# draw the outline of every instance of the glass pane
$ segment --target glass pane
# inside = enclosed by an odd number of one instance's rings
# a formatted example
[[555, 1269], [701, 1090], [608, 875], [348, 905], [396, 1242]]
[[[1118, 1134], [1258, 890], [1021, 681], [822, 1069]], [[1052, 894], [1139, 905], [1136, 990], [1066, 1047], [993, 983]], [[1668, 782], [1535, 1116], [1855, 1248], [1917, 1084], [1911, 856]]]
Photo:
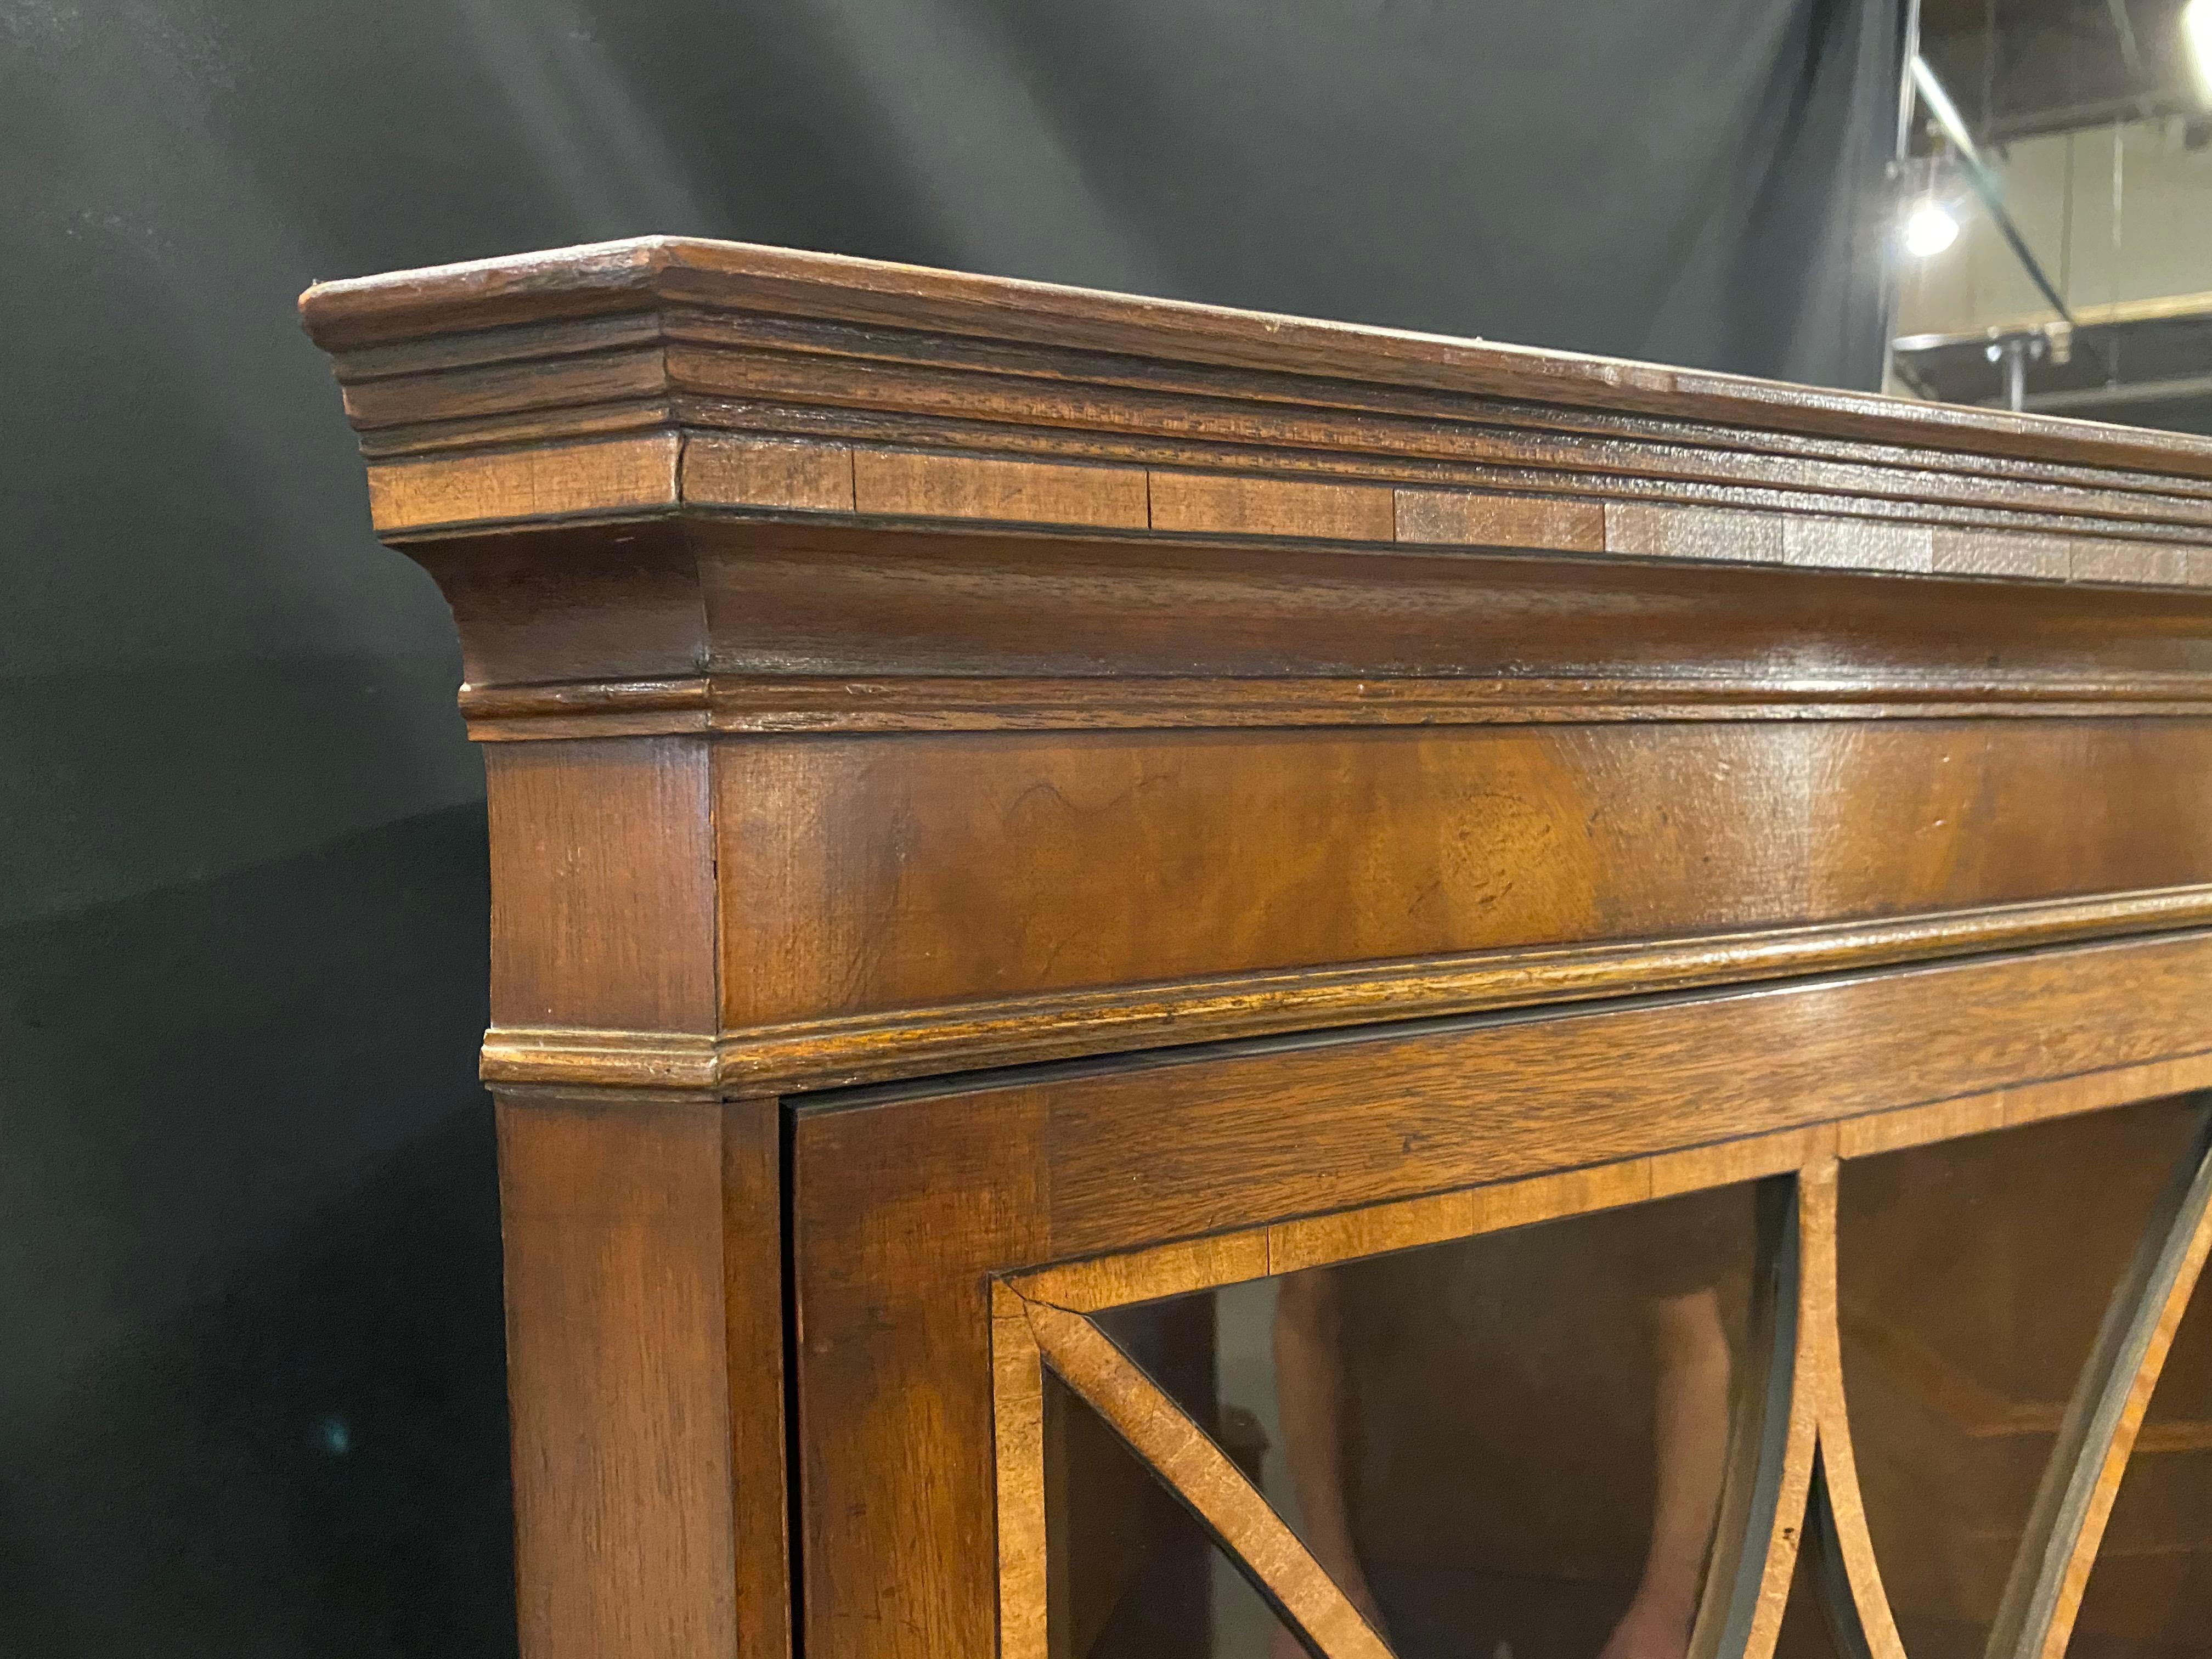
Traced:
[[1048, 1372], [1045, 1407], [1048, 1456], [1048, 1626], [1051, 1654], [1088, 1659], [1287, 1659], [1305, 1653], [1263, 1599], [1184, 1509], [1085, 1403]]
[[[1402, 1659], [1595, 1659], [1626, 1620], [1639, 1653], [1680, 1652], [1703, 1577], [1742, 1362], [1757, 1247], [1754, 1188], [1741, 1186], [1443, 1243], [1106, 1313], [1097, 1322], [1221, 1443], [1355, 1602], [1370, 1607]], [[1065, 1489], [1071, 1511], [1097, 1504], [1071, 1466]], [[1081, 1632], [1073, 1595], [1066, 1605], [1072, 1636]]]
[[1840, 1659], [1840, 1653], [1826, 1607], [1826, 1599], [1810, 1525], [1800, 1533], [1805, 1542], [1800, 1549], [1773, 1659]]
[[2179, 1326], [2122, 1482], [2077, 1619], [2069, 1659], [2180, 1659], [2212, 1654], [2212, 1274], [2203, 1277]]
[[1901, 1635], [1913, 1659], [1978, 1659], [2066, 1405], [2116, 1285], [2128, 1266], [2150, 1211], [2190, 1139], [2191, 1115], [2180, 1101], [2158, 1101], [1891, 1153], [1844, 1165], [1839, 1201], [1838, 1274], [1844, 1382], [1869, 1529]]

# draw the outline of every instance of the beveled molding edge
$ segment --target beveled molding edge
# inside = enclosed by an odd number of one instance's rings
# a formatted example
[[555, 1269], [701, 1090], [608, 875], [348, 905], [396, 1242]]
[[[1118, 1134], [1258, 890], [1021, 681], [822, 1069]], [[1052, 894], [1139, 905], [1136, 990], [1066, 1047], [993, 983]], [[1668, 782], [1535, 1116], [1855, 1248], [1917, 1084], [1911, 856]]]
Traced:
[[667, 679], [462, 686], [457, 702], [478, 742], [702, 733], [775, 734], [1616, 723], [1741, 720], [2203, 716], [2212, 711], [2212, 681], [2177, 678], [2157, 682], [1950, 684], [1807, 681], [1749, 685], [1709, 679], [1582, 679], [1430, 676], [1085, 677], [897, 675], [831, 676], [709, 674]]
[[1923, 963], [1993, 951], [2112, 939], [2212, 926], [2212, 883], [2175, 888], [1656, 940], [1529, 947], [1060, 992], [757, 1025], [714, 1034], [495, 1025], [485, 1034], [479, 1073], [487, 1084], [758, 1094], [823, 1089], [1098, 1054], [1520, 1007], [1730, 986]]
[[1290, 476], [1284, 459], [1213, 456], [1163, 465], [1092, 459], [1072, 461], [690, 428], [368, 462], [372, 524], [394, 546], [456, 535], [700, 513], [805, 521], [834, 519], [896, 528], [991, 528], [1148, 538], [1262, 539], [1445, 551], [1456, 548], [2090, 586], [2212, 589], [2212, 541], [2203, 526], [2100, 520], [2083, 512], [1978, 509], [1597, 473], [1504, 468], [1483, 488], [1367, 476], [1350, 454], [1307, 456]]
[[[904, 364], [994, 377], [1076, 379], [1123, 390], [1248, 392], [1261, 402], [1342, 407], [1347, 400], [1436, 415], [1478, 403], [1642, 419], [1710, 443], [1749, 436], [1776, 447], [2017, 464], [2187, 482], [2212, 479], [2212, 444], [2192, 437], [1447, 337], [755, 245], [661, 235], [318, 283], [300, 297], [301, 321], [350, 392], [451, 371], [465, 376], [465, 395], [432, 404], [447, 421], [544, 409], [508, 371], [584, 360], [582, 381], [554, 405], [568, 408], [648, 400], [684, 381], [666, 360], [686, 348], [716, 347], [757, 357], [846, 360], [880, 374]], [[420, 402], [402, 396], [353, 409], [365, 431], [422, 417]], [[744, 388], [757, 398], [782, 378], [769, 373]]]

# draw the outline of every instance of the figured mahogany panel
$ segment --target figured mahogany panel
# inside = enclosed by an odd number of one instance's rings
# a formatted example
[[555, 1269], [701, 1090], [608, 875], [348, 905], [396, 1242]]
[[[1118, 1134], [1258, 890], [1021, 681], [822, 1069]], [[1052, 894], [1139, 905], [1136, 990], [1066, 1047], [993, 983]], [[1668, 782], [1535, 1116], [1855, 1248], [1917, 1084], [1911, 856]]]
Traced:
[[2212, 879], [2212, 834], [2197, 781], [2212, 771], [2212, 721], [2166, 721], [1796, 722], [1328, 732], [995, 734], [762, 740], [730, 745], [717, 757], [726, 1024], [747, 1024], [1034, 991], [1580, 939], [1623, 939], [1878, 915]]

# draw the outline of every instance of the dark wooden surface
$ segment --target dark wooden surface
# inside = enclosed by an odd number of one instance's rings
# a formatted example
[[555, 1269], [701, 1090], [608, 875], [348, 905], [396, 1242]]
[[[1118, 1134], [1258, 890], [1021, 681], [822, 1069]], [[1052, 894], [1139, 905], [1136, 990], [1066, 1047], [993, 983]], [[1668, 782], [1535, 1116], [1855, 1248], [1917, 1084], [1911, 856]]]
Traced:
[[665, 1656], [774, 1651], [787, 1644], [781, 1352], [775, 1112], [769, 1103], [530, 1097], [502, 1098], [499, 1115], [518, 1539], [519, 1614], [526, 1653]]
[[[1048, 1650], [1037, 1607], [1002, 1597], [1002, 1568], [1043, 1550], [1036, 1341], [992, 1278], [1048, 1267], [1079, 1308], [1720, 1182], [1786, 1176], [1823, 1203], [1837, 1159], [2212, 1082], [2212, 442], [755, 248], [660, 239], [318, 287], [302, 302], [363, 441], [374, 523], [440, 582], [463, 638], [462, 706], [487, 748], [494, 862], [494, 1018], [484, 1066], [501, 1097], [525, 1650], [529, 1659], [787, 1652], [796, 1616], [809, 1659], [985, 1653]], [[1891, 1653], [1826, 1349], [1801, 1351], [1788, 1491], [1802, 1501], [1824, 1434], [1825, 1550], [1870, 1644]], [[1743, 1539], [1753, 1654], [1774, 1639], [1796, 1545]]]

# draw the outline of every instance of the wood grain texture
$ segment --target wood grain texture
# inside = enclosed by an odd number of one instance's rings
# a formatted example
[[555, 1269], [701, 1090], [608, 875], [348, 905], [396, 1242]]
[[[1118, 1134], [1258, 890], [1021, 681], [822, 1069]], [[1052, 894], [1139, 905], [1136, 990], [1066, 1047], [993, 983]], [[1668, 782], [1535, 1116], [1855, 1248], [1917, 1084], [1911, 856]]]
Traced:
[[1048, 1363], [1140, 1456], [1260, 1583], [1287, 1622], [1327, 1659], [1390, 1659], [1390, 1650], [1226, 1454], [1100, 1329], [1079, 1315], [1031, 1300], [1026, 1309], [1030, 1328]]
[[1024, 1294], [1085, 1313], [1131, 1302], [1194, 1293], [1254, 1279], [1334, 1265], [1369, 1255], [1790, 1172], [1832, 1156], [1844, 1161], [2057, 1117], [2093, 1112], [2212, 1086], [2212, 1052], [2179, 1060], [2112, 1068], [1814, 1125], [1517, 1180], [1356, 1206], [1246, 1229], [1176, 1240], [1124, 1253], [1065, 1261], [1014, 1276], [1011, 1284]]
[[776, 1210], [772, 1109], [705, 1103], [538, 1099], [502, 1100], [498, 1112], [522, 1648], [526, 1659], [676, 1659], [707, 1651], [772, 1656], [788, 1651], [788, 1595], [784, 1573], [780, 1282], [772, 1217]]
[[1394, 538], [1395, 506], [1391, 491], [1378, 487], [1271, 478], [1223, 477], [1155, 471], [1151, 482], [1151, 526], [1164, 532], [1388, 542]]
[[2207, 1059], [2197, 1056], [2026, 1084], [1973, 1097], [1870, 1115], [1838, 1124], [1839, 1155], [1851, 1158], [2141, 1101], [2185, 1094], [2207, 1086]]
[[730, 1403], [731, 1500], [733, 1517], [735, 1653], [742, 1659], [787, 1659], [792, 1650], [793, 1581], [789, 1551], [790, 1477], [787, 1449], [783, 1203], [780, 1106], [773, 1097], [750, 1097], [723, 1102], [721, 1168], [724, 1323]]
[[1630, 556], [1755, 563], [1779, 563], [1784, 561], [1785, 520], [1778, 515], [1722, 509], [1648, 506], [1636, 503], [1607, 503], [1605, 511], [1605, 547], [1607, 551]]
[[1793, 517], [1785, 523], [1783, 544], [1783, 562], [1796, 566], [1913, 573], [1933, 569], [1933, 532], [1927, 526], [1832, 518]]
[[[2192, 888], [1838, 924], [1614, 945], [1549, 946], [1420, 960], [1006, 1000], [737, 1029], [716, 1039], [659, 1036], [642, 1031], [500, 1024], [486, 1036], [484, 1075], [507, 1083], [588, 1082], [617, 1088], [715, 1080], [757, 1089], [841, 1086], [935, 1072], [1057, 1059], [1133, 1046], [1170, 1047], [1368, 1020], [1398, 1020], [1906, 963], [1974, 953], [2199, 926], [2212, 921], [2212, 890]], [[772, 958], [738, 965], [730, 971], [773, 971]]]
[[711, 1033], [717, 1029], [714, 859], [708, 745], [697, 739], [659, 738], [501, 746], [486, 757], [492, 882], [492, 1016], [501, 1024]]
[[[673, 303], [702, 305], [726, 317], [751, 313], [936, 332], [951, 338], [1034, 342], [1165, 361], [1366, 380], [1372, 383], [1648, 414], [1788, 434], [2158, 471], [2212, 478], [2212, 447], [2190, 440], [1843, 392], [1784, 387], [1722, 375], [1571, 356], [743, 245], [654, 237], [316, 286], [301, 299], [303, 321], [325, 350], [349, 351], [507, 325], [591, 317], [623, 319]], [[409, 359], [385, 357], [374, 368], [390, 375]]]
[[533, 712], [581, 697], [602, 702], [611, 714], [635, 715], [639, 687], [700, 687], [691, 698], [703, 702], [702, 672], [708, 651], [698, 554], [684, 526], [665, 522], [574, 526], [460, 536], [418, 544], [410, 555], [434, 578], [453, 611], [462, 642], [463, 706], [486, 695], [519, 697]]
[[[2126, 588], [2062, 588], [1979, 580], [1878, 581], [1838, 571], [1675, 561], [1615, 562], [1401, 545], [1341, 551], [1305, 544], [1197, 543], [1121, 532], [981, 532], [963, 520], [919, 533], [791, 507], [756, 520], [708, 518], [519, 526], [410, 544], [451, 602], [465, 640], [468, 709], [482, 736], [640, 732], [656, 708], [666, 730], [697, 730], [702, 694], [716, 729], [738, 732], [1930, 718], [2203, 712], [2212, 702], [2212, 616], [2202, 597]], [[642, 687], [686, 688], [654, 702]]]
[[1007, 1103], [1050, 1114], [1052, 1234], [1055, 1254], [1082, 1255], [1536, 1172], [1561, 1162], [1544, 1151], [1567, 1139], [1583, 1165], [2199, 1052], [2209, 1047], [2200, 1009], [2212, 976], [2212, 937], [2197, 933], [2154, 940], [2093, 945], [1765, 989], [1710, 1000], [1546, 1017], [1482, 1016], [1434, 1031], [1306, 1041], [1290, 1049], [1103, 1069], [1054, 1085], [1010, 1085]]
[[1317, 732], [1008, 733], [763, 740], [717, 751], [715, 812], [722, 882], [723, 1024], [733, 1028], [981, 1000], [1588, 941], [1667, 939], [1700, 927], [1746, 930], [2202, 883], [2212, 878], [2212, 845], [2197, 781], [2212, 773], [2212, 720], [1895, 722]]
[[[1735, 1557], [1717, 1565], [1698, 1659], [1772, 1640], [1777, 1565], [1811, 1498], [1820, 1555], [1868, 1650], [1893, 1659], [1834, 1376], [1831, 1160], [2212, 1081], [2212, 443], [725, 244], [653, 239], [316, 289], [302, 304], [363, 444], [377, 526], [435, 578], [462, 634], [465, 710], [490, 752], [495, 1009], [484, 1070], [501, 1085], [526, 1654], [784, 1654], [798, 1606], [809, 1659], [1015, 1653], [1047, 1658], [1037, 1334], [999, 1281], [1021, 1274], [1080, 1310], [1721, 1183], [1798, 1181], [1807, 1271], [1757, 1435], [1737, 1446]], [[2062, 1599], [2110, 1498], [2101, 1464], [2056, 1582]], [[1339, 1612], [1286, 1556], [1272, 1570], [1324, 1625]], [[2141, 1357], [2106, 1368], [2127, 1439]], [[1223, 1519], [1266, 1525], [1209, 1463]]]
[[804, 1597], [802, 1650], [812, 1659], [902, 1659], [990, 1651], [1000, 1606], [993, 1511], [998, 1488], [988, 1275], [997, 1267], [1038, 1261], [1047, 1255], [1042, 1119], [1031, 1109], [975, 1114], [963, 1101], [944, 1109], [920, 1102], [891, 1113], [866, 1109], [811, 1115], [793, 1127], [791, 1217], [799, 1344], [793, 1356], [802, 1462]]
[[692, 434], [686, 441], [681, 458], [680, 486], [682, 500], [703, 505], [850, 513], [855, 509], [856, 471], [854, 453], [843, 445], [757, 439], [713, 433]]
[[2022, 534], [1993, 535], [1940, 528], [1933, 532], [1930, 568], [1936, 573], [2065, 580], [2072, 572], [2071, 543], [2064, 536]]
[[[1830, 570], [1676, 561], [1629, 562], [1399, 544], [1361, 550], [944, 527], [924, 534], [836, 525], [705, 520], [682, 526], [701, 568], [711, 629], [710, 670], [729, 677], [1244, 679], [1436, 679], [1646, 684], [1682, 695], [1701, 684], [1715, 694], [1961, 700], [2032, 690], [2093, 696], [2130, 685], [2181, 695], [2211, 680], [2202, 597], [1960, 580], [1880, 581]], [[650, 536], [650, 527], [606, 526], [598, 537]], [[580, 556], [575, 537], [556, 544], [559, 565]], [[478, 684], [525, 676], [472, 673]]]
[[2212, 1243], [2212, 1106], [2202, 1107], [2193, 1141], [2148, 1221], [2134, 1260], [2119, 1282], [2058, 1431], [1990, 1630], [1987, 1652], [2020, 1659], [2063, 1659], [2113, 1503], [2173, 1338]]
[[1143, 530], [1148, 526], [1147, 477], [1141, 469], [1085, 466], [964, 456], [863, 449], [854, 455], [854, 505], [863, 514]]
[[[1146, 1249], [1066, 1264], [1012, 1279], [1010, 1287], [1028, 1301], [1044, 1301], [1079, 1314], [1266, 1277], [1286, 1270], [1276, 1262], [1271, 1229], [1254, 1229], [1173, 1242]], [[1473, 1228], [1456, 1228], [1439, 1237], [1455, 1237]], [[1463, 1209], [1465, 1194], [1454, 1194]]]
[[371, 520], [380, 532], [411, 532], [441, 526], [551, 518], [672, 507], [678, 501], [677, 459], [681, 440], [668, 434], [391, 463], [369, 469]]
[[[1126, 1060], [959, 1091], [886, 1089], [799, 1112], [793, 1132], [798, 1285], [805, 1340], [799, 1356], [799, 1395], [805, 1450], [812, 1650], [842, 1655], [937, 1651], [945, 1632], [981, 1641], [996, 1615], [998, 1585], [970, 1557], [987, 1549], [994, 1491], [988, 1310], [980, 1288], [988, 1275], [1387, 1201], [1673, 1152], [1753, 1133], [1793, 1133], [1838, 1120], [2003, 1090], [2025, 1103], [2029, 1083], [2059, 1079], [2067, 1109], [2100, 1103], [2090, 1074], [2120, 1098], [2185, 1054], [2197, 1058], [2157, 1079], [2212, 1076], [2201, 1013], [2212, 968], [2212, 938], [2193, 933], [1576, 1015], [1550, 1014], [1355, 1042], [1272, 1042], [1169, 1065]], [[1768, 1160], [1741, 1151], [1711, 1154], [1709, 1175], [1759, 1167]], [[1164, 1255], [1142, 1265], [1145, 1289], [1164, 1290]], [[1237, 1260], [1235, 1243], [1182, 1260]], [[1596, 1173], [1595, 1192], [1621, 1191], [1620, 1173]], [[1388, 1242], [1387, 1224], [1344, 1247]]]
[[1401, 542], [1543, 549], [1568, 552], [1600, 552], [1605, 548], [1605, 509], [1601, 503], [1568, 499], [1520, 496], [1464, 491], [1399, 489], [1395, 498], [1395, 539]]
[[998, 1659], [1049, 1659], [1045, 1444], [1042, 1358], [1021, 1297], [1001, 1284], [992, 1289], [992, 1351], [996, 1559], [999, 1583]]
[[1844, 1620], [1870, 1659], [1905, 1659], [1905, 1653], [1882, 1584], [1860, 1490], [1844, 1387], [1837, 1256], [1837, 1161], [1832, 1157], [1808, 1165], [1799, 1176], [1802, 1253], [1796, 1397], [1816, 1426], [1818, 1492], [1808, 1498], [1820, 1524], [1820, 1547], [1833, 1553], [1822, 1565], [1838, 1604], [1831, 1616]]
[[2071, 545], [2069, 574], [2075, 581], [2154, 586], [2181, 586], [2188, 584], [2192, 571], [2185, 550], [2139, 543], [2077, 538]]

